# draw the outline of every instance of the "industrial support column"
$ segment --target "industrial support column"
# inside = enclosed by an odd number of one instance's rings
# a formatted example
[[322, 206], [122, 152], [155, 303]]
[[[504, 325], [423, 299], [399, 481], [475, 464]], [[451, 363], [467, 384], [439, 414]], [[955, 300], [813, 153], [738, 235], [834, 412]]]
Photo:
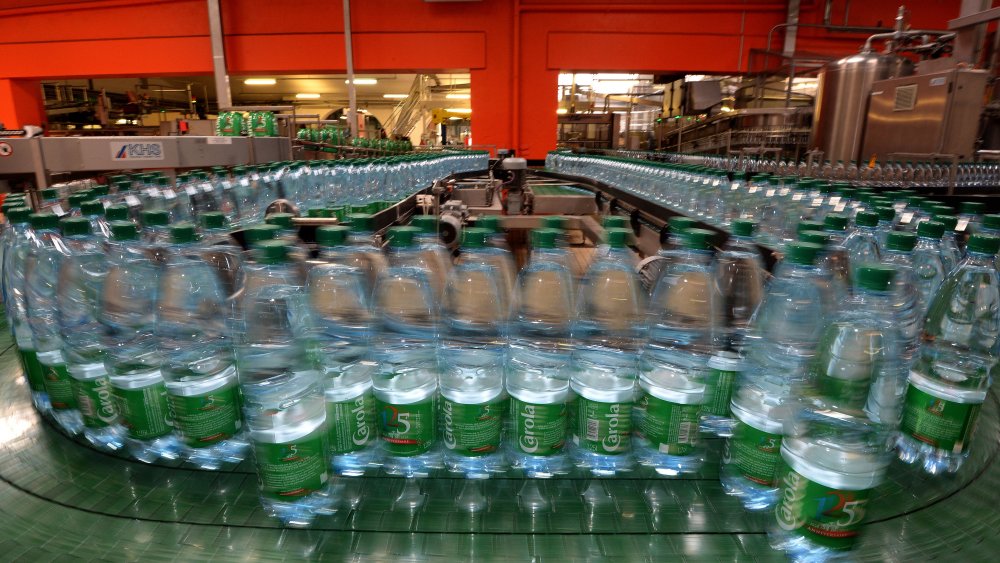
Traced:
[[357, 113], [356, 87], [355, 83], [353, 53], [353, 47], [351, 27], [350, 0], [343, 0], [343, 9], [344, 31], [348, 94], [349, 100], [349, 112], [348, 121], [350, 128], [351, 137], [356, 138], [358, 134]]
[[226, 63], [220, 7], [219, 0], [207, 0], [213, 67], [217, 104], [220, 109], [232, 107], [231, 91]]
[[34, 125], [43, 126], [46, 121], [46, 115], [43, 103], [40, 82], [35, 80], [0, 79], [0, 122], [5, 128], [12, 129], [20, 128], [26, 125]]

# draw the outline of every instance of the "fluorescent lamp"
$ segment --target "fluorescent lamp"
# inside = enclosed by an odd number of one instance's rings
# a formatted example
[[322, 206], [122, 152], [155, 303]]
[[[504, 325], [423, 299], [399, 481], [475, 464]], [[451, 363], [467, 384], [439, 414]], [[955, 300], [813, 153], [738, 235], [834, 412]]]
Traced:
[[[374, 78], [355, 78], [353, 82], [356, 85], [375, 85], [379, 82]], [[345, 80], [345, 84], [348, 84], [352, 81], [348, 80]]]
[[471, 94], [455, 93], [450, 93], [445, 95], [446, 99], [458, 99], [467, 100], [471, 98]]
[[117, 125], [123, 125], [128, 124], [128, 120], [126, 119], [118, 119], [116, 122]]
[[295, 95], [297, 99], [318, 99], [322, 96], [318, 93], [299, 93]]
[[564, 108], [558, 108], [556, 113], [560, 115], [566, 114], [568, 113], [568, 109]]
[[382, 98], [389, 99], [404, 99], [408, 97], [408, 94], [383, 94]]
[[448, 118], [448, 119], [452, 121], [462, 120], [463, 118], [456, 116], [452, 116]]
[[267, 86], [276, 85], [276, 79], [272, 78], [250, 78], [244, 80], [244, 85]]
[[450, 113], [465, 114], [471, 114], [472, 110], [469, 108], [446, 108], [445, 111]]

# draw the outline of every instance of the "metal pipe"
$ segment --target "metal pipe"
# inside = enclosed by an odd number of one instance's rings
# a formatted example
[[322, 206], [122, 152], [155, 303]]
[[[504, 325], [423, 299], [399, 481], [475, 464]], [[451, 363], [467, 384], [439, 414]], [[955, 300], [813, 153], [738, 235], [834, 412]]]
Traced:
[[232, 107], [232, 99], [229, 79], [226, 66], [221, 15], [219, 0], [207, 0], [208, 14], [215, 86], [217, 102], [220, 109]]
[[350, 0], [343, 0], [343, 11], [346, 65], [348, 81], [349, 109], [350, 114], [348, 120], [351, 136], [356, 138], [358, 136], [357, 117], [357, 108], [356, 89], [354, 71], [353, 51], [352, 34], [350, 8]]
[[800, 0], [789, 0], [787, 16], [787, 25], [785, 29], [785, 38], [782, 53], [787, 57], [791, 57], [795, 51], [799, 17], [800, 11]]
[[930, 35], [938, 37], [943, 40], [947, 40], [955, 36], [954, 32], [935, 30], [909, 30], [907, 31], [875, 34], [868, 37], [862, 50], [866, 52], [871, 52], [871, 45], [872, 41], [880, 39], [901, 39], [905, 37], [909, 37], [923, 35]]
[[[796, 23], [795, 27], [824, 29], [831, 32], [863, 34], [861, 33], [875, 33], [888, 31], [892, 31], [891, 28], [858, 26], [844, 26], [816, 24]], [[777, 24], [770, 29], [767, 36], [766, 50], [770, 50], [773, 39], [773, 33], [778, 29], [787, 27], [791, 24], [786, 22]]]

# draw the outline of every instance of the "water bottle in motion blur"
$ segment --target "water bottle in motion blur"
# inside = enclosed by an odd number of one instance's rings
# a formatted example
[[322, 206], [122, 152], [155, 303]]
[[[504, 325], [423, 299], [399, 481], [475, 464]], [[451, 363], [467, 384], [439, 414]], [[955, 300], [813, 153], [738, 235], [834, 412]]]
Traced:
[[727, 494], [736, 495], [747, 510], [760, 510], [772, 507], [777, 500], [779, 455], [784, 423], [791, 415], [794, 404], [803, 393], [826, 319], [834, 307], [829, 277], [815, 264], [823, 247], [811, 243], [798, 242], [788, 245], [786, 258], [776, 272], [756, 315], [747, 348], [746, 369], [740, 377], [730, 406], [737, 423], [724, 447], [721, 483]]
[[105, 352], [100, 337], [102, 328], [96, 317], [105, 278], [108, 272], [107, 261], [99, 238], [93, 236], [91, 231], [92, 223], [87, 217], [80, 217], [62, 221], [63, 241], [67, 252], [60, 263], [57, 290], [57, 314], [63, 347], [62, 351], [82, 420], [84, 437], [96, 447], [111, 451], [123, 448], [125, 430], [121, 425], [110, 382], [104, 362]]
[[958, 218], [953, 215], [935, 215], [933, 221], [941, 223], [944, 227], [944, 233], [940, 240], [941, 258], [945, 276], [951, 272], [957, 265], [962, 258], [963, 254], [959, 246], [956, 234], [956, 230]]
[[577, 463], [597, 475], [610, 475], [629, 470], [634, 462], [631, 455], [632, 413], [635, 400], [639, 353], [641, 349], [644, 326], [645, 297], [634, 271], [632, 254], [627, 245], [632, 235], [631, 229], [613, 228], [606, 230], [607, 254], [596, 258], [589, 268], [580, 288], [580, 298], [573, 328], [574, 353], [571, 387], [578, 397], [574, 441]]
[[946, 279], [931, 302], [923, 332], [920, 354], [910, 372], [904, 403], [900, 435], [897, 444], [898, 455], [905, 463], [920, 463], [926, 472], [933, 474], [957, 471], [968, 455], [970, 443], [978, 414], [991, 382], [990, 374], [997, 362], [997, 328], [1000, 324], [1000, 280], [996, 271], [995, 255], [1000, 249], [1000, 238], [989, 235], [972, 235], [967, 246], [967, 256]]
[[636, 407], [636, 455], [640, 463], [653, 467], [661, 475], [671, 476], [699, 470], [704, 457], [699, 442], [699, 420], [705, 393], [708, 361], [717, 350], [717, 339], [721, 325], [720, 300], [713, 278], [710, 244], [715, 232], [699, 229], [689, 229], [683, 232], [684, 250], [665, 272], [653, 293], [648, 311], [648, 341], [641, 359], [639, 387], [641, 395]]
[[57, 290], [59, 267], [65, 251], [58, 229], [59, 219], [50, 212], [30, 215], [32, 231], [29, 237], [29, 249], [25, 264], [26, 311], [38, 360], [43, 368], [44, 384], [51, 405], [53, 417], [63, 430], [71, 434], [79, 433], [83, 426], [72, 385], [72, 379], [68, 373], [62, 353], [62, 343], [58, 319]]
[[239, 463], [244, 457], [247, 444], [243, 436], [243, 424], [240, 408], [237, 370], [231, 341], [226, 336], [226, 300], [229, 295], [221, 282], [221, 275], [205, 260], [194, 225], [190, 223], [178, 223], [171, 227], [172, 242], [161, 274], [157, 302], [156, 338], [163, 360], [161, 371], [166, 384], [170, 414], [186, 460], [203, 469], [218, 469], [225, 463]]
[[315, 338], [325, 382], [325, 395], [333, 469], [339, 474], [355, 476], [363, 474], [374, 462], [374, 447], [377, 442], [375, 404], [372, 389], [372, 375], [375, 365], [372, 360], [370, 346], [374, 322], [371, 311], [371, 292], [366, 265], [352, 260], [358, 253], [348, 245], [350, 228], [345, 226], [325, 226], [317, 229], [316, 237], [321, 249], [320, 258], [325, 262], [313, 266], [307, 275], [306, 288], [316, 330]]
[[6, 235], [3, 271], [4, 277], [4, 304], [18, 350], [24, 374], [30, 389], [33, 403], [40, 412], [46, 413], [52, 408], [45, 388], [43, 368], [38, 360], [30, 326], [28, 322], [25, 276], [27, 258], [31, 245], [31, 229], [29, 223], [30, 210], [26, 207], [17, 207], [9, 211], [7, 218], [10, 223], [9, 231]]
[[439, 456], [435, 450], [437, 413], [436, 409], [439, 371], [437, 355], [437, 304], [429, 266], [414, 239], [419, 230], [413, 227], [394, 227], [388, 232], [390, 251], [389, 266], [375, 286], [374, 306], [379, 325], [373, 340], [373, 349], [378, 366], [374, 379], [376, 405], [383, 456], [383, 466], [387, 472], [411, 477], [426, 476], [431, 469], [439, 466]]
[[440, 299], [443, 295], [445, 284], [452, 265], [451, 255], [449, 251], [442, 243], [438, 233], [439, 217], [432, 215], [416, 215], [411, 218], [411, 226], [418, 228], [414, 235], [414, 244], [423, 256], [423, 260], [429, 268], [430, 280], [435, 291], [435, 296]]
[[328, 466], [330, 457], [326, 410], [321, 376], [315, 361], [317, 354], [311, 338], [310, 315], [303, 286], [299, 282], [297, 268], [289, 260], [289, 244], [285, 241], [270, 240], [257, 243], [253, 253], [259, 269], [253, 274], [262, 278], [253, 291], [244, 297], [241, 308], [246, 322], [237, 324], [247, 331], [238, 337], [237, 355], [245, 421], [249, 431], [257, 470], [260, 496], [265, 512], [291, 526], [307, 526], [316, 516], [334, 512]]
[[442, 440], [445, 448], [445, 463], [449, 470], [462, 473], [468, 478], [484, 478], [505, 468], [500, 450], [504, 408], [503, 372], [506, 356], [506, 341], [509, 312], [504, 275], [489, 247], [491, 231], [483, 228], [469, 228], [464, 231], [461, 261], [452, 270], [449, 276], [442, 313], [440, 400], [440, 419]]
[[918, 313], [922, 321], [931, 301], [938, 290], [946, 274], [950, 273], [950, 269], [945, 268], [940, 241], [944, 233], [944, 224], [927, 220], [920, 223], [917, 228], [917, 243], [913, 250], [912, 259], [915, 278], [920, 295], [920, 307]]
[[879, 217], [877, 213], [863, 211], [857, 213], [855, 217], [855, 228], [844, 240], [843, 245], [846, 250], [851, 271], [851, 279], [854, 280], [854, 272], [860, 265], [880, 262], [880, 248], [877, 231]]
[[108, 273], [102, 289], [98, 319], [102, 326], [102, 344], [106, 352], [105, 364], [115, 396], [116, 405], [127, 432], [126, 441], [129, 451], [136, 459], [150, 463], [160, 458], [175, 459], [179, 456], [179, 447], [172, 433], [172, 422], [169, 418], [166, 386], [160, 369], [163, 362], [154, 334], [156, 313], [155, 307], [159, 282], [159, 266], [151, 260], [139, 238], [135, 224], [129, 221], [111, 222], [112, 237], [107, 246]]
[[965, 233], [975, 234], [981, 229], [982, 217], [986, 209], [985, 203], [976, 201], [965, 201], [960, 204], [960, 211], [956, 230]]
[[881, 255], [883, 263], [894, 266], [897, 272], [893, 279], [894, 305], [901, 328], [904, 344], [901, 350], [904, 362], [908, 365], [912, 362], [920, 344], [920, 333], [924, 318], [923, 312], [928, 308], [923, 302], [913, 260], [913, 251], [918, 238], [913, 232], [895, 231], [888, 234], [884, 250]]
[[570, 336], [574, 303], [572, 275], [555, 243], [560, 231], [552, 229], [536, 229], [531, 234], [532, 252], [531, 261], [519, 274], [516, 287], [507, 366], [507, 391], [511, 398], [512, 433], [509, 440], [514, 466], [524, 470], [529, 477], [545, 478], [568, 471], [569, 465], [565, 450], [570, 396], [571, 344]]

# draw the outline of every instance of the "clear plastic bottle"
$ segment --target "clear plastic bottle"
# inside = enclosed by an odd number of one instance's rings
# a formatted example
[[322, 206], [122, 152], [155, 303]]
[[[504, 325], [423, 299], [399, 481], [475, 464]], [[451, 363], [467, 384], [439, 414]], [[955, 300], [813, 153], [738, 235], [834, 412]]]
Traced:
[[96, 316], [105, 278], [108, 272], [107, 262], [102, 246], [102, 239], [93, 236], [91, 231], [92, 223], [86, 216], [62, 221], [63, 242], [66, 252], [59, 267], [57, 290], [57, 315], [62, 343], [62, 352], [82, 421], [84, 437], [97, 448], [110, 451], [120, 450], [124, 445], [125, 431], [121, 424], [104, 360], [105, 352], [100, 338], [101, 328]]
[[650, 295], [655, 289], [661, 277], [668, 268], [682, 253], [682, 233], [690, 228], [695, 228], [698, 222], [688, 217], [680, 216], [672, 216], [667, 223], [668, 235], [664, 245], [654, 256], [646, 257], [637, 264], [636, 269], [639, 274], [642, 285]]
[[489, 246], [491, 231], [483, 228], [469, 228], [464, 231], [461, 260], [450, 272], [442, 312], [440, 398], [440, 417], [442, 441], [445, 449], [445, 463], [449, 470], [462, 473], [468, 478], [478, 479], [503, 470], [505, 464], [500, 450], [506, 401], [503, 374], [506, 357], [506, 341], [510, 312], [508, 307], [509, 297], [501, 294], [505, 289], [505, 273], [498, 266]]
[[985, 203], [980, 201], [966, 201], [961, 203], [956, 230], [963, 233], [974, 234], [980, 231], [982, 221], [982, 217], [986, 209]]
[[854, 273], [858, 267], [867, 264], [880, 262], [880, 247], [878, 237], [878, 230], [879, 214], [872, 212], [860, 211], [855, 216], [855, 228], [844, 240], [843, 246], [846, 250], [851, 271], [851, 279], [854, 280]]
[[728, 494], [737, 495], [747, 510], [760, 510], [772, 507], [778, 498], [778, 473], [783, 426], [806, 387], [825, 323], [834, 309], [833, 294], [828, 276], [816, 264], [823, 247], [813, 243], [798, 242], [788, 245], [786, 258], [776, 272], [756, 315], [747, 348], [746, 369], [741, 375], [734, 393], [731, 408], [737, 423], [725, 446], [720, 476], [723, 488]]
[[924, 470], [932, 474], [957, 471], [967, 457], [976, 419], [991, 382], [990, 372], [996, 367], [998, 336], [996, 327], [1000, 325], [1000, 282], [994, 257], [1000, 248], [1000, 238], [981, 234], [971, 236], [967, 248], [967, 256], [946, 279], [931, 303], [923, 331], [920, 355], [910, 372], [904, 403], [900, 435], [897, 442], [898, 455], [904, 462], [921, 464]]
[[159, 282], [159, 267], [148, 255], [145, 244], [139, 241], [136, 225], [128, 220], [111, 222], [112, 239], [107, 246], [108, 273], [102, 290], [98, 319], [102, 326], [102, 345], [106, 351], [105, 362], [122, 422], [127, 429], [126, 442], [129, 452], [138, 460], [150, 463], [160, 458], [176, 459], [180, 453], [169, 416], [166, 386], [160, 369], [163, 362], [154, 333], [156, 312], [155, 307]]
[[876, 206], [875, 211], [879, 216], [879, 220], [877, 228], [877, 235], [880, 251], [885, 248], [886, 240], [889, 233], [895, 230], [895, 223], [897, 216], [897, 211], [891, 206]]
[[951, 271], [945, 269], [940, 240], [944, 233], [944, 225], [938, 222], [927, 220], [921, 222], [917, 228], [917, 243], [913, 251], [912, 259], [915, 278], [920, 296], [919, 316], [923, 319], [927, 312], [930, 302], [938, 290], [946, 274]]
[[416, 215], [411, 218], [411, 226], [416, 227], [414, 238], [415, 245], [423, 256], [423, 260], [429, 268], [430, 279], [438, 299], [442, 298], [449, 272], [452, 266], [451, 253], [442, 243], [438, 234], [439, 217], [432, 215]]
[[962, 258], [962, 251], [959, 246], [956, 231], [958, 219], [955, 215], [934, 215], [933, 221], [941, 223], [944, 227], [944, 232], [940, 242], [942, 263], [945, 275], [949, 274], [957, 265]]
[[329, 473], [329, 438], [322, 378], [315, 362], [316, 352], [311, 336], [309, 310], [296, 266], [289, 261], [290, 246], [287, 241], [269, 240], [256, 243], [254, 254], [258, 268], [253, 275], [261, 278], [242, 302], [242, 314], [253, 321], [240, 324], [247, 330], [238, 336], [237, 355], [244, 416], [250, 435], [257, 470], [260, 498], [266, 513], [291, 526], [307, 526], [318, 516], [334, 512], [334, 501]]
[[647, 315], [648, 340], [641, 359], [639, 387], [641, 395], [636, 407], [636, 432], [634, 445], [639, 462], [652, 467], [658, 474], [670, 476], [699, 470], [705, 454], [699, 440], [699, 422], [706, 389], [707, 363], [716, 351], [721, 328], [720, 299], [713, 277], [710, 244], [715, 232], [699, 229], [689, 229], [684, 232], [684, 250], [678, 258], [665, 272], [653, 293]]
[[87, 218], [90, 223], [90, 230], [92, 235], [103, 241], [109, 240], [111, 234], [105, 216], [105, 208], [99, 199], [90, 199], [81, 203], [81, 216]]
[[643, 341], [645, 297], [634, 271], [631, 252], [626, 245], [632, 236], [631, 229], [613, 228], [605, 230], [609, 253], [598, 257], [591, 265], [580, 287], [580, 297], [572, 332], [574, 345], [571, 387], [577, 396], [576, 427], [572, 429], [576, 462], [598, 476], [607, 476], [630, 470], [634, 462], [631, 454], [632, 416], [637, 387], [638, 359]]
[[161, 371], [166, 384], [170, 414], [184, 459], [202, 469], [217, 470], [227, 463], [238, 463], [244, 458], [247, 446], [240, 407], [237, 370], [232, 343], [226, 335], [226, 313], [228, 293], [221, 282], [221, 276], [205, 258], [193, 223], [182, 222], [171, 226], [171, 242], [159, 281], [155, 335], [163, 360]]
[[924, 321], [923, 311], [927, 310], [923, 303], [915, 270], [913, 250], [916, 245], [917, 237], [913, 232], [895, 231], [887, 235], [886, 244], [881, 256], [883, 263], [895, 266], [897, 270], [893, 283], [895, 307], [901, 327], [904, 344], [901, 350], [904, 362], [908, 365], [912, 362], [919, 347], [921, 327]]
[[333, 469], [340, 475], [359, 476], [374, 466], [377, 437], [375, 403], [372, 387], [372, 375], [375, 366], [370, 347], [374, 325], [370, 302], [372, 294], [366, 264], [355, 259], [358, 254], [355, 247], [348, 246], [350, 226], [322, 226], [316, 232], [322, 263], [314, 265], [307, 274], [306, 289], [315, 323], [317, 344], [325, 383], [325, 395]]
[[62, 353], [62, 342], [58, 320], [57, 291], [59, 267], [66, 250], [58, 230], [59, 219], [53, 213], [39, 213], [30, 215], [31, 233], [29, 237], [29, 248], [25, 263], [26, 311], [38, 360], [43, 368], [44, 384], [52, 409], [52, 416], [63, 430], [71, 434], [82, 432], [83, 424], [77, 405], [71, 378], [68, 373]]
[[819, 264], [830, 272], [833, 278], [835, 297], [839, 300], [846, 298], [850, 293], [852, 285], [848, 253], [844, 245], [846, 230], [849, 220], [845, 215], [837, 214], [830, 214], [825, 217], [823, 230], [828, 236], [828, 243], [821, 256]]
[[374, 308], [378, 325], [372, 345], [378, 367], [373, 377], [384, 468], [387, 472], [412, 477], [425, 476], [440, 464], [440, 454], [435, 448], [437, 436], [437, 401], [439, 370], [437, 354], [438, 338], [438, 311], [430, 266], [425, 260], [425, 254], [413, 241], [419, 230], [412, 227], [394, 227], [389, 230], [390, 264], [376, 285], [374, 299]]
[[572, 348], [570, 339], [574, 302], [572, 275], [556, 245], [559, 231], [552, 229], [535, 229], [531, 233], [532, 253], [530, 263], [520, 272], [515, 293], [507, 367], [506, 387], [511, 399], [512, 432], [508, 441], [514, 466], [525, 471], [530, 478], [547, 478], [570, 470], [565, 448], [568, 425], [568, 406], [571, 400], [570, 377]]

